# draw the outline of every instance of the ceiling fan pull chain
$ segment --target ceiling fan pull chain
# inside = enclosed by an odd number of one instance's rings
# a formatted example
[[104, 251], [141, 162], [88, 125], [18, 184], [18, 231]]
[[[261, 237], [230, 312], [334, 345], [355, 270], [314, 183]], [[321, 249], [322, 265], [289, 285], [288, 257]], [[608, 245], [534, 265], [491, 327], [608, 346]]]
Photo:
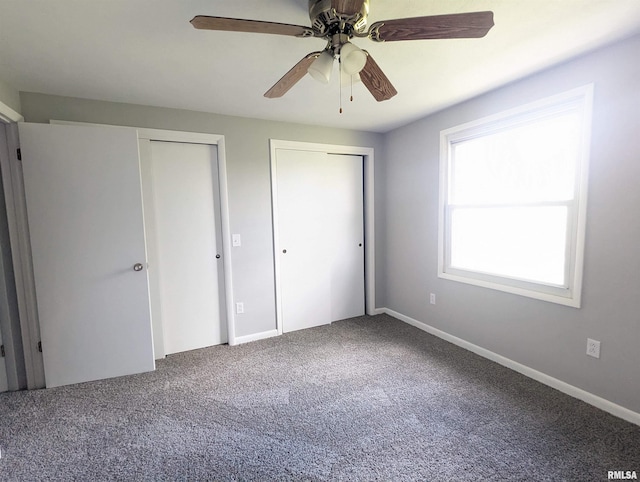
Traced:
[[339, 87], [340, 107], [339, 111], [341, 115], [343, 113], [342, 102], [342, 63], [340, 58], [338, 59], [339, 65]]
[[350, 86], [351, 92], [350, 97], [350, 101], [353, 102], [353, 75], [351, 75], [350, 78]]

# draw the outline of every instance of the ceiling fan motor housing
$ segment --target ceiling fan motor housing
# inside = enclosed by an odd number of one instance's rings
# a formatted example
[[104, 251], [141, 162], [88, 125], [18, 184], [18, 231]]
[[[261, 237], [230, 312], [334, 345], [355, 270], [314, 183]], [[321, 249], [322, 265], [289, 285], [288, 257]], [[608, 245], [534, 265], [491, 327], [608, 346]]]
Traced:
[[318, 37], [325, 37], [329, 38], [338, 33], [350, 35], [354, 32], [361, 33], [366, 30], [367, 22], [367, 18], [369, 11], [369, 0], [364, 0], [360, 11], [355, 14], [351, 15], [340, 12], [334, 7], [332, 0], [309, 0], [309, 14], [313, 30]]

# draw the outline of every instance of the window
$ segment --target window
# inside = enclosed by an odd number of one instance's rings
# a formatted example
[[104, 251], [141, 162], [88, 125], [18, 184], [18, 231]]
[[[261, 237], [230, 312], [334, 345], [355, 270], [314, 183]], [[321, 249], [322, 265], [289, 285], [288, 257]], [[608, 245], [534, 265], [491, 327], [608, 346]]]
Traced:
[[592, 86], [587, 86], [531, 104], [441, 132], [439, 251], [439, 277], [468, 283], [577, 307], [580, 303], [586, 207], [587, 172]]

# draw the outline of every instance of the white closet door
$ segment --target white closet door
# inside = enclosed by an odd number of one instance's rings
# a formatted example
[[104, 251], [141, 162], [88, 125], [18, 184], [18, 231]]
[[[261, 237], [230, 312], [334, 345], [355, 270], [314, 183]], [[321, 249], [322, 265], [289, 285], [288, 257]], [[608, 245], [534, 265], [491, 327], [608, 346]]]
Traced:
[[155, 369], [150, 316], [137, 136], [134, 130], [129, 129], [33, 124], [20, 124], [19, 129], [26, 196], [46, 382], [49, 387], [149, 371]]
[[154, 312], [154, 318], [159, 315], [162, 328], [165, 355], [220, 344], [226, 342], [227, 336], [221, 303], [224, 299], [220, 291], [224, 289], [220, 224], [220, 210], [217, 156], [217, 147], [209, 145], [151, 141], [151, 181], [153, 212], [154, 260], [150, 259], [150, 277], [157, 277], [157, 296], [161, 313]]
[[362, 175], [362, 158], [358, 156], [340, 156], [317, 152], [277, 149], [276, 154], [276, 170], [279, 285], [283, 332], [287, 332], [330, 323], [334, 321], [364, 314], [363, 182]]
[[331, 267], [331, 321], [334, 321], [364, 315], [365, 311], [364, 262], [364, 247], [363, 160], [361, 156], [341, 155], [330, 154], [326, 160], [329, 177], [330, 190], [325, 195], [326, 201], [322, 202], [330, 211], [330, 220], [327, 229], [328, 242], [332, 252]]

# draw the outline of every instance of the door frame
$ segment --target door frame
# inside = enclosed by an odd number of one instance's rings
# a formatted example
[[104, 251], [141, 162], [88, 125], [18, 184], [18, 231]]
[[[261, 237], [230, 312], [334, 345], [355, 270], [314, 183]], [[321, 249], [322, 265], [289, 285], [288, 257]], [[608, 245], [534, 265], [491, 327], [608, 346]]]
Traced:
[[[23, 116], [0, 101], [0, 122], [4, 125], [7, 143], [6, 148], [0, 148], [0, 160], [8, 221], [10, 242], [18, 306], [19, 324], [18, 331], [22, 339], [22, 347], [26, 380], [26, 388], [31, 389], [43, 388], [45, 384], [44, 368], [42, 354], [39, 350], [40, 334], [31, 253], [31, 249], [21, 162], [18, 158], [17, 151], [20, 145], [17, 124], [25, 120]], [[19, 362], [7, 351], [8, 356], [6, 360], [9, 369]], [[3, 333], [5, 346], [9, 343], [14, 343], [13, 333]], [[10, 383], [9, 390], [13, 389]]]
[[[232, 266], [231, 247], [231, 236], [229, 208], [225, 139], [224, 135], [148, 128], [127, 126], [115, 126], [110, 127], [124, 127], [137, 130], [138, 140], [157, 141], [213, 145], [217, 146], [220, 202], [222, 229], [222, 245], [224, 273], [224, 285], [226, 308], [228, 344], [232, 346], [237, 344], [235, 330], [235, 314], [232, 308], [233, 300]], [[109, 125], [103, 124], [57, 120], [50, 120], [50, 124], [97, 126], [105, 127]]]
[[[22, 349], [16, 354], [16, 341], [21, 339], [15, 334], [20, 330], [19, 318], [13, 296], [15, 288], [15, 281], [9, 274], [13, 275], [13, 260], [9, 260], [4, 246], [0, 253], [0, 344], [2, 348], [2, 354], [0, 354], [0, 392], [20, 389], [20, 383], [17, 363], [23, 363]], [[0, 155], [2, 162], [2, 171], [4, 171], [4, 160], [8, 158], [9, 152], [5, 123], [0, 121]], [[8, 214], [9, 208], [5, 198], [3, 189], [3, 195], [0, 203], [4, 208], [0, 216], [4, 218], [0, 230], [5, 231], [4, 219], [6, 219], [6, 233], [2, 233], [3, 243], [8, 238], [8, 248], [11, 253], [10, 238], [8, 232], [9, 218]], [[0, 177], [3, 182], [6, 177], [3, 172]]]
[[363, 157], [363, 185], [364, 189], [363, 206], [365, 261], [365, 314], [370, 315], [376, 314], [375, 299], [375, 229], [374, 200], [374, 149], [370, 147], [362, 147], [270, 139], [270, 161], [272, 205], [272, 220], [276, 307], [276, 324], [278, 336], [283, 333], [282, 320], [281, 273], [279, 262], [280, 243], [278, 229], [277, 173], [276, 163], [277, 149], [283, 149], [320, 152], [331, 154], [355, 155]]
[[[158, 199], [156, 192], [157, 184], [154, 169], [154, 158], [152, 142], [159, 143], [156, 139], [147, 139], [158, 135], [145, 136], [143, 132], [139, 137], [139, 143], [142, 178], [143, 199], [148, 261], [150, 265], [149, 276], [152, 318], [154, 330], [154, 350], [156, 359], [164, 358], [167, 354], [166, 339], [167, 329], [169, 320], [164, 317], [160, 283], [162, 276], [158, 276], [159, 270], [154, 270], [153, 262], [160, 263], [158, 243], [161, 239], [158, 234], [157, 228], [158, 214], [156, 203]], [[212, 221], [215, 240], [217, 257], [222, 258], [224, 247], [224, 241], [221, 194], [219, 147], [209, 142], [169, 142], [161, 141], [165, 145], [206, 147], [210, 156], [209, 163], [215, 160], [215, 164], [212, 168], [213, 176], [209, 183], [213, 182], [212, 192], [213, 196], [212, 205], [215, 211]], [[228, 342], [227, 304], [225, 278], [226, 255], [221, 259], [211, 259], [216, 265], [210, 268], [215, 270], [219, 306], [217, 316], [219, 320], [219, 325], [224, 335], [217, 344], [224, 344]], [[172, 159], [180, 164], [180, 159]], [[176, 136], [168, 135], [175, 140]], [[174, 349], [171, 353], [177, 353]]]
[[226, 310], [228, 345], [236, 345], [235, 324], [235, 317], [232, 309], [233, 299], [231, 242], [230, 216], [229, 211], [227, 172], [225, 141], [224, 135], [143, 128], [137, 128], [138, 138], [153, 141], [162, 141], [197, 144], [213, 145], [217, 146], [217, 152], [219, 183], [222, 237], [222, 246], [224, 274], [224, 287]]

